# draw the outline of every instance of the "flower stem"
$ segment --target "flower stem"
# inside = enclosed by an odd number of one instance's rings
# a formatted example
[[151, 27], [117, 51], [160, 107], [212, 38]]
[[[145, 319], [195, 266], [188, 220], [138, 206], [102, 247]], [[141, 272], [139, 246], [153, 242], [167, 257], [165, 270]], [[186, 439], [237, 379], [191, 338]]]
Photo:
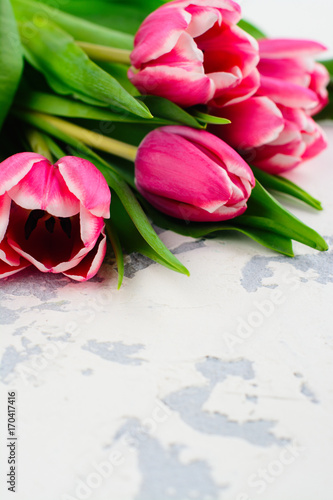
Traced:
[[27, 128], [26, 131], [26, 137], [34, 153], [40, 154], [46, 158], [52, 163], [53, 162], [53, 158], [50, 150], [43, 136], [40, 132], [33, 128]]
[[105, 136], [68, 122], [57, 117], [37, 112], [30, 112], [29, 114], [35, 116], [56, 127], [64, 133], [78, 140], [91, 147], [134, 162], [137, 154], [137, 147], [122, 142]]
[[92, 59], [96, 61], [105, 62], [121, 63], [125, 64], [129, 66], [131, 65], [130, 57], [131, 51], [123, 49], [108, 47], [85, 42], [77, 41], [76, 44]]

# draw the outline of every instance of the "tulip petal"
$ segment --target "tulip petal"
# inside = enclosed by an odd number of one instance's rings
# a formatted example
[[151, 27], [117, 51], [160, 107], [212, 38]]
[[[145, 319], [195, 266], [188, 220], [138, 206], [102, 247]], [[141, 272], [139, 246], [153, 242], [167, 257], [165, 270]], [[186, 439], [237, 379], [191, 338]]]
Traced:
[[104, 226], [104, 221], [102, 217], [97, 217], [89, 212], [85, 207], [81, 206], [80, 217], [81, 235], [81, 239], [85, 246], [86, 247], [92, 247], [96, 242]]
[[44, 157], [38, 154], [32, 153], [18, 153], [8, 158], [1, 163], [0, 164], [0, 196], [17, 184], [30, 170], [35, 164], [41, 161], [45, 161]]
[[318, 98], [315, 92], [308, 88], [305, 88], [289, 82], [270, 77], [262, 76], [261, 79], [261, 84], [257, 94], [268, 97], [278, 104], [293, 108], [299, 108], [310, 109], [316, 107], [318, 104]]
[[211, 106], [216, 107], [221, 107], [225, 106], [234, 105], [248, 99], [254, 95], [258, 89], [260, 84], [260, 75], [257, 69], [254, 69], [246, 78], [242, 79], [240, 83], [234, 87], [230, 88], [218, 97], [216, 97], [210, 102]]
[[[306, 147], [298, 124], [293, 119], [302, 120], [305, 115], [303, 111], [283, 107], [283, 114], [274, 103], [265, 97], [255, 97], [236, 105], [223, 108], [218, 111], [225, 117], [231, 119], [232, 123], [226, 126], [212, 127], [216, 134], [232, 146], [237, 147], [242, 154], [246, 156], [251, 155], [251, 163], [259, 168], [273, 174], [289, 170], [299, 164]], [[284, 114], [292, 120], [285, 119]], [[279, 167], [278, 161], [282, 161]]]
[[328, 49], [322, 44], [311, 40], [293, 39], [269, 39], [267, 38], [259, 40], [260, 58], [274, 58], [279, 59], [283, 58], [306, 57], [315, 55]]
[[187, 33], [182, 33], [180, 36], [178, 41], [174, 48], [168, 53], [151, 62], [148, 67], [161, 66], [166, 66], [182, 68], [188, 71], [193, 71], [204, 75], [203, 64], [203, 54], [201, 50], [199, 50], [192, 37]]
[[0, 244], [0, 261], [4, 262], [10, 266], [16, 267], [20, 265], [20, 255], [16, 253], [8, 243], [6, 239], [4, 239]]
[[286, 81], [305, 87], [309, 87], [311, 80], [311, 73], [315, 67], [315, 63], [312, 59], [306, 58], [275, 59], [261, 58], [258, 67], [261, 75], [265, 77], [272, 77], [280, 80], [282, 86], [285, 80]]
[[99, 269], [103, 262], [106, 252], [106, 236], [104, 230], [102, 230], [101, 234], [93, 250], [91, 250], [87, 256], [75, 267], [70, 270], [70, 272], [64, 272], [63, 274], [68, 277], [74, 280], [82, 282], [90, 279], [94, 277], [97, 273]]
[[187, 28], [191, 20], [191, 15], [183, 9], [176, 8], [170, 9], [160, 8], [148, 16], [142, 24], [136, 35], [134, 42], [134, 49], [131, 54], [131, 62], [134, 67], [139, 68], [143, 64], [149, 61], [156, 59], [169, 52], [174, 48], [180, 36]]
[[205, 53], [204, 62], [205, 74], [215, 73], [221, 71], [231, 73], [240, 78], [248, 76], [257, 65], [259, 61], [258, 44], [256, 40], [239, 27], [235, 26], [230, 27], [225, 25], [221, 27], [214, 26], [214, 28], [195, 40], [198, 46]]
[[16, 204], [26, 209], [33, 210], [38, 209], [47, 211], [48, 213], [58, 217], [70, 217], [79, 213], [80, 208], [80, 204], [78, 200], [69, 190], [58, 169], [47, 160], [44, 160], [34, 164], [26, 176], [11, 189], [8, 194]]
[[256, 159], [256, 166], [261, 169], [269, 173], [274, 175], [283, 173], [295, 168], [301, 163], [301, 159], [288, 154], [286, 155], [279, 153], [266, 159], [258, 161]]
[[98, 217], [110, 218], [110, 206], [111, 196], [109, 188], [103, 176], [97, 168], [92, 163], [87, 160], [71, 156], [60, 158], [56, 165], [70, 192], [80, 201], [82, 205], [94, 215]]
[[326, 136], [324, 132], [319, 125], [315, 124], [316, 128], [316, 133], [311, 136], [313, 138], [311, 142], [307, 145], [306, 149], [302, 157], [303, 160], [307, 160], [312, 158], [316, 156], [326, 149], [328, 146], [328, 142]]
[[63, 231], [59, 218], [55, 223], [52, 233], [47, 230], [44, 221], [40, 219], [36, 227], [27, 238], [25, 228], [29, 212], [21, 207], [15, 206], [12, 208], [9, 225], [7, 231], [7, 240], [12, 249], [36, 267], [43, 272], [62, 272], [62, 268], [66, 270], [77, 264], [77, 260], [83, 258], [90, 248], [85, 248], [81, 240], [80, 233], [80, 220], [78, 215], [71, 218], [71, 232], [70, 236]]
[[164, 97], [181, 106], [187, 107], [202, 103], [206, 103], [211, 100], [215, 92], [215, 85], [206, 75], [195, 72], [189, 72], [181, 68], [162, 66], [156, 67], [148, 67], [136, 74], [129, 70], [129, 76], [130, 80], [138, 89], [141, 93], [146, 94], [158, 95]]
[[17, 273], [30, 266], [31, 264], [24, 259], [21, 259], [21, 263], [17, 266], [12, 266], [0, 260], [0, 277], [1, 279], [6, 278]]
[[4, 237], [8, 226], [10, 213], [11, 201], [10, 197], [9, 197], [6, 192], [4, 195], [0, 196], [0, 241], [1, 243]]
[[228, 143], [239, 150], [244, 150], [257, 147], [277, 139], [284, 128], [284, 120], [281, 112], [275, 104], [269, 99], [265, 97], [253, 97], [236, 105], [219, 109], [217, 113], [231, 121], [230, 125], [216, 126], [213, 129], [216, 134]]
[[325, 67], [321, 63], [316, 63], [314, 70], [311, 76], [311, 82], [309, 88], [315, 92], [319, 98], [319, 102], [318, 106], [311, 110], [311, 115], [315, 115], [319, 112], [328, 104], [329, 98], [327, 87], [330, 81], [330, 77], [329, 73]]
[[242, 207], [229, 207], [225, 205], [220, 205], [216, 207], [215, 211], [211, 212], [199, 207], [162, 197], [140, 188], [140, 191], [144, 198], [156, 208], [162, 212], [170, 216], [187, 221], [200, 222], [209, 222], [229, 220], [244, 213], [247, 207], [245, 201]]
[[208, 9], [204, 7], [200, 7], [196, 5], [190, 5], [186, 10], [190, 13], [192, 17], [189, 25], [186, 31], [193, 38], [197, 37], [201, 35], [213, 27], [216, 22], [218, 22], [220, 26], [222, 22], [222, 17], [221, 12], [217, 9], [212, 8]]
[[171, 8], [180, 8], [189, 9], [189, 11], [193, 4], [196, 7], [213, 8], [219, 10], [223, 17], [223, 21], [229, 24], [237, 24], [241, 17], [241, 8], [239, 4], [231, 0], [209, 0], [209, 5], [207, 5], [207, 0], [173, 0], [175, 1], [166, 4], [162, 9]]
[[223, 141], [214, 135], [208, 132], [202, 130], [200, 131], [187, 127], [179, 126], [168, 126], [159, 130], [164, 130], [171, 134], [177, 134], [201, 146], [205, 152], [214, 156], [215, 161], [220, 161], [217, 159], [222, 158], [229, 172], [238, 176], [239, 178], [247, 180], [253, 187], [255, 184], [255, 180], [252, 171], [245, 161], [242, 159], [236, 151]]

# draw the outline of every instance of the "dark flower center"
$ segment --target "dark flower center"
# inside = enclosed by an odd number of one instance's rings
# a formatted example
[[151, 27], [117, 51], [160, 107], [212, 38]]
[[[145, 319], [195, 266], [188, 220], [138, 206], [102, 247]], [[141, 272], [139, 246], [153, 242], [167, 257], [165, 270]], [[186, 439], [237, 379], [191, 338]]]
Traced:
[[24, 227], [25, 239], [28, 240], [36, 228], [39, 222], [45, 222], [45, 227], [50, 234], [53, 234], [58, 221], [62, 230], [68, 238], [71, 238], [72, 232], [72, 223], [70, 218], [66, 218], [56, 217], [49, 214], [43, 210], [37, 209], [31, 211], [27, 219]]

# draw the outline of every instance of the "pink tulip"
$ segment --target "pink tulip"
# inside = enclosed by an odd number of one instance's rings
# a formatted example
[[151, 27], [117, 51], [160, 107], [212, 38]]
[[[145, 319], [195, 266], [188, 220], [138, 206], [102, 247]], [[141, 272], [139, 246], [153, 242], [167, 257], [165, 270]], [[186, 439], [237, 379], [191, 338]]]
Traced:
[[247, 207], [246, 203], [255, 184], [254, 176], [250, 168], [234, 150], [218, 138], [205, 131], [201, 131], [181, 126], [167, 126], [155, 130], [148, 134], [139, 147], [135, 167], [136, 185], [138, 190], [151, 204], [162, 212], [174, 217], [191, 221], [221, 221], [233, 218], [244, 213]]
[[259, 75], [256, 67], [259, 60], [257, 41], [236, 25], [241, 16], [240, 6], [231, 0], [175, 0], [164, 5], [148, 16], [141, 26], [135, 38], [134, 49], [131, 56], [132, 67], [129, 71], [129, 78], [142, 94], [152, 94], [162, 96], [184, 107], [206, 103], [214, 99], [219, 99], [219, 105], [238, 102], [254, 94], [259, 85]]
[[315, 61], [315, 57], [327, 49], [323, 45], [313, 41], [303, 40], [275, 39], [264, 39], [259, 41], [260, 57], [259, 69], [261, 82], [257, 95], [267, 96], [277, 104], [292, 108], [304, 109], [308, 114], [313, 115], [320, 111], [328, 103], [328, 95], [327, 86], [330, 80], [329, 73], [323, 65]]
[[249, 163], [270, 173], [275, 174], [281, 173], [296, 167], [302, 162], [319, 154], [327, 145], [323, 131], [304, 110], [275, 104], [272, 100], [267, 97], [256, 96], [236, 105], [210, 110], [214, 114], [229, 119], [232, 123], [227, 125], [210, 127], [210, 131], [225, 141], [239, 152]]
[[104, 231], [104, 218], [109, 218], [110, 192], [103, 176], [91, 162], [75, 157], [63, 157], [54, 165], [41, 155], [33, 153], [19, 153], [7, 159], [0, 164], [0, 277], [7, 277], [33, 264], [42, 272], [61, 273], [77, 281], [84, 281], [93, 277], [97, 272], [104, 258], [106, 249], [106, 237]]

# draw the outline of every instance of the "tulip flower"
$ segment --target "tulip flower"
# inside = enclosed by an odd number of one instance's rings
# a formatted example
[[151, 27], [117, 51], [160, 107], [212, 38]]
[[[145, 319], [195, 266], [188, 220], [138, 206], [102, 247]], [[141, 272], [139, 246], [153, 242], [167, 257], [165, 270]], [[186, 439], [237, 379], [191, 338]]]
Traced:
[[227, 125], [210, 127], [210, 131], [225, 141], [234, 148], [251, 164], [272, 174], [279, 174], [294, 168], [304, 161], [317, 155], [326, 148], [327, 144], [324, 133], [319, 126], [304, 110], [275, 104], [272, 100], [267, 97], [255, 96], [241, 103], [223, 108], [216, 108], [210, 111], [214, 114], [229, 119], [232, 123]]
[[326, 50], [326, 47], [319, 43], [307, 40], [271, 39], [264, 39], [259, 41], [260, 61], [258, 67], [260, 74], [260, 87], [256, 95], [267, 96], [277, 104], [291, 108], [304, 109], [308, 114], [313, 115], [320, 111], [328, 103], [328, 95], [327, 86], [330, 80], [329, 73], [323, 65], [315, 61], [315, 56]]
[[110, 192], [103, 175], [89, 161], [75, 157], [63, 157], [54, 165], [41, 155], [33, 153], [19, 153], [7, 159], [0, 164], [0, 277], [7, 277], [31, 265], [43, 272], [61, 273], [77, 281], [84, 281], [93, 277], [97, 272], [104, 258], [106, 249], [106, 237], [104, 231], [104, 218], [109, 218]]
[[208, 132], [181, 126], [167, 126], [155, 130], [148, 134], [139, 147], [135, 165], [135, 175], [137, 189], [151, 204], [162, 212], [172, 216], [190, 221], [222, 221], [233, 218], [244, 213], [247, 207], [247, 202], [255, 183], [254, 177], [250, 168], [240, 156], [228, 145]]
[[216, 98], [219, 105], [239, 102], [254, 94], [259, 85], [259, 74], [256, 68], [259, 60], [258, 47], [256, 40], [236, 25], [241, 17], [240, 6], [231, 0], [175, 0], [164, 5], [148, 16], [141, 26], [135, 38], [134, 49], [131, 55], [132, 67], [129, 71], [129, 78], [139, 91], [145, 94], [152, 94], [164, 97], [184, 107], [207, 103]]

